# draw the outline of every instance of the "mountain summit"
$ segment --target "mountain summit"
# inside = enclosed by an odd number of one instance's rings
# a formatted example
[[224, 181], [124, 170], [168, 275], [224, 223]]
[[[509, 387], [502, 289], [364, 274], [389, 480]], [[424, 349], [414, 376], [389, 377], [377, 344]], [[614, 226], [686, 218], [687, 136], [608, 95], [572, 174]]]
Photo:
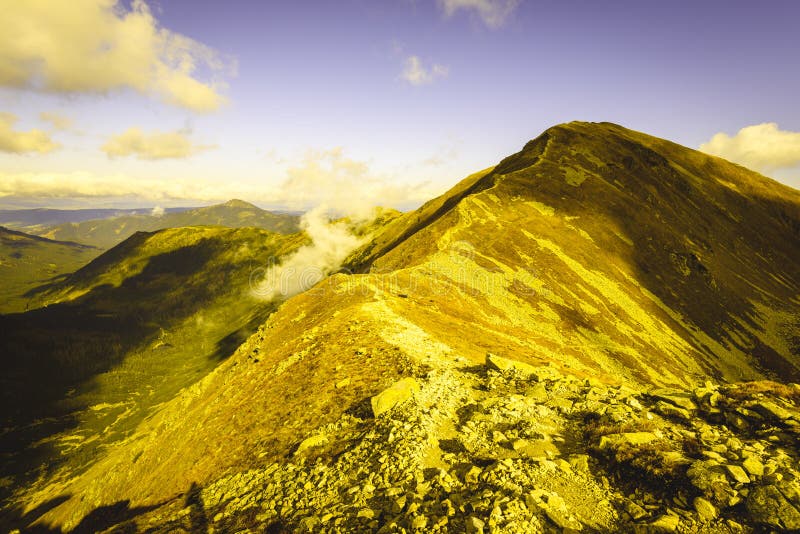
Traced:
[[386, 224], [332, 276], [283, 303], [256, 332], [207, 375], [161, 404], [123, 441], [98, 453], [81, 472], [65, 477], [52, 474], [17, 492], [20, 522], [69, 528], [152, 530], [269, 528], [273, 531], [357, 531], [550, 532], [554, 530], [732, 532], [734, 527], [800, 529], [796, 440], [800, 434], [800, 387], [768, 380], [796, 380], [800, 371], [800, 192], [729, 162], [612, 124], [572, 123], [553, 127], [495, 166], [466, 178], [446, 194]]

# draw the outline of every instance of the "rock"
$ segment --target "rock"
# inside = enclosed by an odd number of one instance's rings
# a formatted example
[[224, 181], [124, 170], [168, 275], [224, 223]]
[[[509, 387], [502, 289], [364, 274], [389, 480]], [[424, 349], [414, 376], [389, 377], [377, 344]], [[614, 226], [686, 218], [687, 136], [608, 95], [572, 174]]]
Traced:
[[701, 497], [696, 497], [693, 502], [695, 510], [704, 522], [710, 522], [718, 516], [718, 512], [715, 506], [705, 498]]
[[539, 440], [515, 440], [513, 447], [521, 456], [529, 458], [551, 458], [560, 454], [559, 450], [551, 441], [541, 439]]
[[680, 525], [680, 520], [678, 516], [669, 514], [665, 514], [655, 519], [656, 520], [648, 524], [648, 531], [655, 533], [669, 533], [676, 532]]
[[697, 460], [687, 469], [687, 476], [693, 485], [708, 499], [714, 504], [719, 505], [727, 506], [729, 502], [736, 494], [730, 485], [726, 476], [724, 468], [714, 461], [708, 460]]
[[552, 398], [547, 402], [547, 406], [552, 408], [558, 410], [563, 413], [568, 414], [572, 411], [574, 404], [572, 400], [562, 397], [557, 396]]
[[418, 515], [412, 520], [411, 525], [413, 530], [424, 530], [427, 525], [427, 518], [422, 515]]
[[604, 450], [617, 447], [621, 445], [642, 445], [658, 439], [656, 435], [650, 432], [632, 432], [628, 433], [611, 434], [601, 437], [599, 444], [599, 449]]
[[628, 500], [626, 500], [623, 505], [626, 512], [630, 516], [633, 521], [639, 521], [647, 517], [648, 515], [647, 511], [635, 502]]
[[654, 407], [655, 411], [667, 417], [671, 417], [687, 421], [691, 419], [691, 412], [685, 409], [663, 401], [658, 401]]
[[725, 467], [730, 476], [738, 483], [742, 484], [746, 484], [750, 483], [750, 479], [745, 472], [740, 466], [736, 465], [726, 465]]
[[464, 476], [464, 480], [466, 484], [477, 484], [480, 475], [482, 471], [478, 466], [472, 466], [466, 473]]
[[792, 530], [800, 530], [800, 511], [787, 500], [775, 486], [758, 486], [751, 489], [746, 502], [746, 508], [753, 521], [779, 529]]
[[517, 372], [524, 375], [532, 375], [536, 368], [530, 364], [498, 356], [492, 353], [486, 353], [485, 365], [502, 373]]
[[567, 460], [572, 468], [572, 469], [576, 471], [588, 473], [589, 471], [589, 456], [584, 454], [574, 454], [569, 456]]
[[548, 394], [544, 384], [538, 383], [526, 390], [525, 395], [532, 401], [538, 403], [542, 403], [546, 402], [548, 398]]
[[651, 397], [691, 412], [697, 410], [697, 406], [692, 399], [692, 394], [686, 391], [674, 389], [663, 388], [655, 390], [650, 393]]
[[749, 474], [757, 477], [761, 477], [764, 475], [765, 467], [757, 457], [753, 456], [749, 456], [742, 462], [742, 466]]
[[772, 419], [773, 421], [782, 422], [792, 417], [792, 413], [773, 402], [765, 400], [756, 403], [749, 407], [750, 409], [767, 419]]
[[311, 448], [318, 447], [327, 443], [329, 439], [326, 435], [322, 434], [318, 434], [309, 437], [302, 441], [296, 449], [295, 454], [299, 454]]
[[558, 495], [553, 493], [548, 495], [544, 506], [544, 510], [547, 517], [561, 529], [565, 529], [582, 530], [583, 525], [569, 513], [565, 501]]
[[335, 383], [335, 388], [337, 389], [341, 389], [350, 385], [351, 381], [350, 377], [343, 379]]
[[485, 522], [478, 518], [471, 515], [466, 521], [466, 534], [483, 534], [484, 530]]
[[420, 391], [420, 387], [416, 380], [409, 377], [401, 380], [397, 382], [371, 399], [371, 403], [374, 416], [376, 417], [390, 410], [396, 406], [408, 400]]

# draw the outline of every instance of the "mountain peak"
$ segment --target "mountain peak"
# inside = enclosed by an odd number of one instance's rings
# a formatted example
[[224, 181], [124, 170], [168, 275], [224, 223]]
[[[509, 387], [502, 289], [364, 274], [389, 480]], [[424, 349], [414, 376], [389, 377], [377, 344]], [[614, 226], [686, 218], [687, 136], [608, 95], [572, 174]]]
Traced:
[[257, 206], [245, 201], [238, 199], [232, 199], [222, 204], [222, 206], [231, 208], [244, 209], [258, 209]]

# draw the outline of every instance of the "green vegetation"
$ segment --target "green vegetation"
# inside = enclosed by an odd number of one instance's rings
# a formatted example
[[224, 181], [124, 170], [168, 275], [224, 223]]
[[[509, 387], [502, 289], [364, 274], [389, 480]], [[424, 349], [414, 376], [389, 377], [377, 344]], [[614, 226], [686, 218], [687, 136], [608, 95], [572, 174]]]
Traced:
[[100, 250], [90, 246], [70, 242], [56, 241], [15, 231], [0, 227], [0, 314], [19, 312], [26, 310], [39, 287], [52, 282], [78, 269], [100, 254]]
[[[2, 435], [2, 445], [17, 452], [3, 459], [3, 474], [24, 480], [60, 469], [60, 473], [79, 471], [104, 448], [127, 437], [152, 410], [204, 376], [229, 355], [268, 317], [275, 307], [249, 296], [250, 273], [306, 242], [302, 235], [285, 236], [254, 228], [191, 227], [138, 234], [37, 295], [39, 309], [23, 314], [0, 317], [2, 366], [2, 420], [4, 427], [17, 429]], [[42, 457], [51, 459], [44, 472], [31, 471]]]

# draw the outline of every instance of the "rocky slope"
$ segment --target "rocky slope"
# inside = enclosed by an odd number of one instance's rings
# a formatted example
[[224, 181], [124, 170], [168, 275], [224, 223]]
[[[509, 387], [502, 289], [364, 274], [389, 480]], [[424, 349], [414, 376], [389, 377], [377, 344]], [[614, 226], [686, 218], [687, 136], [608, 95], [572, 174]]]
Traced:
[[346, 414], [303, 439], [288, 458], [221, 478], [205, 487], [193, 485], [186, 494], [150, 511], [121, 509], [87, 519], [79, 528], [105, 528], [120, 520], [119, 531], [261, 531], [261, 524], [269, 532], [702, 532], [751, 532], [753, 528], [800, 529], [800, 474], [796, 441], [800, 435], [800, 385], [755, 382], [722, 386], [709, 382], [693, 390], [661, 389], [646, 392], [558, 373], [552, 366], [531, 367], [490, 355], [485, 366], [470, 365], [465, 359], [444, 360], [417, 378], [406, 378], [372, 398], [372, 411]]
[[[44, 528], [97, 530], [129, 522], [124, 528], [250, 530], [335, 530], [536, 532], [560, 529], [611, 531], [636, 529], [724, 532], [763, 527], [790, 528], [796, 511], [796, 389], [762, 380], [797, 378], [800, 304], [800, 193], [728, 162], [613, 125], [574, 123], [551, 129], [497, 166], [469, 177], [444, 196], [394, 220], [349, 261], [346, 269], [285, 302], [235, 354], [153, 413], [123, 443], [99, 454], [81, 474], [24, 488], [17, 495], [19, 522]], [[486, 370], [486, 352], [498, 355], [490, 364], [510, 371]], [[786, 514], [778, 521], [766, 517], [777, 505]], [[759, 380], [751, 385], [729, 385], [742, 380]]]

